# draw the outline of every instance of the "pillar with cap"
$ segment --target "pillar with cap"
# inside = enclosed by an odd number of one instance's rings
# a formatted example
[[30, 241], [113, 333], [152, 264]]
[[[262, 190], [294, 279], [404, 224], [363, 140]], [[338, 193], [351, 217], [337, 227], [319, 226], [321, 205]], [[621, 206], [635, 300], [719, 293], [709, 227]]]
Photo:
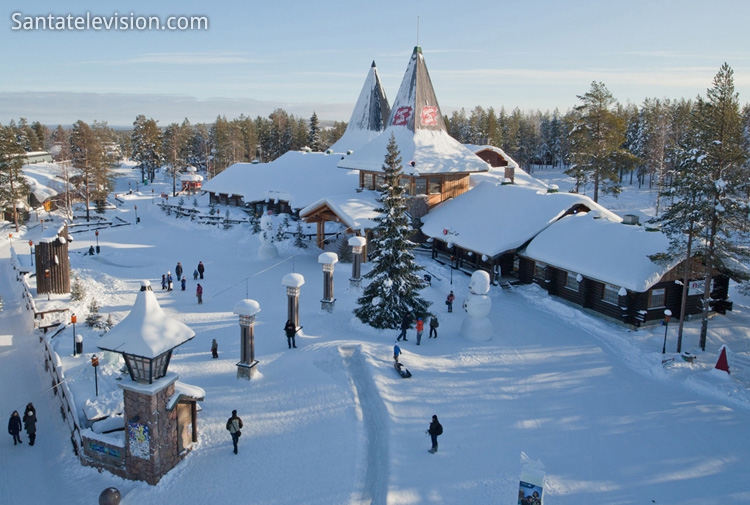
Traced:
[[284, 276], [282, 280], [282, 285], [287, 287], [288, 305], [288, 320], [292, 321], [296, 329], [299, 329], [299, 295], [301, 286], [305, 283], [304, 277], [300, 274], [296, 273], [291, 273]]
[[261, 310], [257, 301], [250, 299], [244, 299], [234, 305], [233, 312], [239, 316], [239, 322], [241, 330], [241, 358], [238, 364], [237, 377], [240, 378], [250, 379], [255, 373], [258, 362], [255, 358], [254, 343], [254, 333], [255, 317]]
[[349, 238], [348, 245], [352, 247], [353, 258], [352, 263], [352, 274], [350, 280], [350, 286], [358, 288], [361, 284], [361, 266], [364, 247], [365, 247], [367, 242], [364, 237], [356, 236]]
[[329, 313], [333, 311], [335, 302], [334, 293], [334, 285], [333, 278], [334, 266], [338, 261], [338, 257], [336, 253], [330, 252], [324, 252], [318, 256], [318, 263], [322, 265], [324, 277], [323, 282], [323, 297], [321, 301], [321, 308]]

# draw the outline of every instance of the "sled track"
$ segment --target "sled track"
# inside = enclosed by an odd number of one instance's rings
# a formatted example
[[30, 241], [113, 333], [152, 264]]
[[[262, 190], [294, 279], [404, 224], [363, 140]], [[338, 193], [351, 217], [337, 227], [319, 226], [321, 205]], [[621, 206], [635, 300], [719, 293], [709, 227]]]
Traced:
[[373, 380], [359, 346], [340, 346], [339, 350], [357, 398], [362, 417], [365, 442], [364, 459], [364, 480], [361, 484], [361, 498], [353, 503], [361, 504], [386, 505], [387, 501], [389, 474], [389, 452], [388, 419], [387, 411]]

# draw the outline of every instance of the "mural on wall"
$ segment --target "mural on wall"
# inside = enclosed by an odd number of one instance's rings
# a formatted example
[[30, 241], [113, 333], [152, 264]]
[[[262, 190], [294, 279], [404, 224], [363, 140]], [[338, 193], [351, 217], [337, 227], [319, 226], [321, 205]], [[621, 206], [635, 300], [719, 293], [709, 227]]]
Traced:
[[135, 423], [127, 422], [127, 433], [129, 450], [130, 454], [136, 457], [144, 459], [150, 459], [150, 442], [149, 429], [147, 425], [139, 423]]

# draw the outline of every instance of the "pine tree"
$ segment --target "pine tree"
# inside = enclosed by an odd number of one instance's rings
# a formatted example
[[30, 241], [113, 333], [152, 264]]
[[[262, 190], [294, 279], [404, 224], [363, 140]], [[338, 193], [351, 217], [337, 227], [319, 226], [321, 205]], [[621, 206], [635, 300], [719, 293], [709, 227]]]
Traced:
[[131, 134], [131, 159], [136, 162], [141, 171], [141, 175], [142, 181], [150, 180], [150, 183], [154, 181], [156, 170], [162, 166], [164, 161], [164, 157], [162, 153], [162, 135], [157, 125], [157, 121], [153, 119], [146, 119], [144, 115], [138, 115], [133, 124], [134, 128]]
[[750, 231], [747, 226], [748, 206], [748, 181], [750, 176], [738, 96], [735, 92], [732, 69], [725, 63], [714, 78], [712, 88], [708, 89], [706, 98], [698, 97], [692, 112], [690, 129], [681, 135], [681, 144], [675, 155], [675, 166], [672, 189], [667, 194], [673, 203], [661, 217], [662, 228], [670, 239], [670, 254], [682, 251], [689, 257], [693, 246], [702, 259], [705, 281], [700, 346], [705, 351], [713, 271], [717, 268], [736, 275], [743, 274], [733, 270], [734, 261], [749, 261]]
[[301, 218], [297, 222], [296, 232], [295, 233], [294, 246], [303, 249], [308, 247], [305, 241], [305, 237], [303, 231]]
[[77, 169], [83, 181], [82, 189], [86, 204], [86, 220], [90, 221], [90, 207], [92, 201], [97, 202], [106, 200], [110, 182], [109, 171], [101, 140], [95, 133], [88, 124], [79, 119], [72, 127], [70, 138], [72, 161], [72, 166]]
[[575, 108], [576, 120], [569, 136], [571, 147], [571, 167], [564, 172], [576, 180], [576, 192], [583, 190], [590, 182], [593, 186], [593, 201], [598, 202], [599, 192], [610, 193], [616, 195], [620, 192], [619, 172], [625, 168], [634, 164], [637, 160], [633, 155], [621, 147], [625, 142], [626, 125], [622, 118], [612, 110], [615, 99], [603, 83], [592, 82], [590, 91], [578, 97], [583, 103]]
[[10, 126], [6, 127], [0, 125], [0, 209], [12, 208], [15, 230], [19, 233], [19, 217], [16, 203], [27, 201], [30, 189], [22, 170], [24, 151], [22, 144], [18, 140], [15, 131]]
[[412, 251], [416, 246], [409, 238], [413, 231], [410, 226], [406, 213], [405, 190], [399, 183], [402, 172], [400, 153], [393, 134], [391, 134], [383, 167], [384, 175], [384, 184], [379, 200], [381, 206], [378, 210], [380, 216], [374, 220], [378, 223], [374, 230], [372, 268], [364, 277], [370, 281], [357, 301], [358, 306], [353, 312], [362, 322], [379, 329], [397, 329], [404, 314], [411, 314], [416, 317], [425, 317], [428, 313], [429, 302], [419, 297], [419, 292], [424, 286], [423, 279], [416, 273], [423, 268], [417, 264]]
[[312, 151], [317, 152], [322, 151], [321, 134], [317, 115], [314, 111], [311, 117], [309, 123], [308, 145]]
[[78, 276], [75, 276], [74, 281], [71, 287], [71, 301], [79, 301], [85, 299], [86, 293], [85, 288]]
[[100, 307], [96, 299], [92, 299], [92, 300], [88, 307], [89, 313], [86, 318], [85, 322], [89, 327], [93, 327], [98, 325], [102, 317], [103, 316], [99, 313]]

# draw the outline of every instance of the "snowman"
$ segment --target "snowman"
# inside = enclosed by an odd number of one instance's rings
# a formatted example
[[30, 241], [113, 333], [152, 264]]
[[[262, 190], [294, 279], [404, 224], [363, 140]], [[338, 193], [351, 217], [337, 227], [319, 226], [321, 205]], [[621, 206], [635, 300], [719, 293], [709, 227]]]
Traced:
[[258, 255], [261, 260], [273, 259], [278, 257], [278, 250], [274, 243], [273, 223], [271, 215], [265, 214], [260, 219], [260, 226], [261, 230], [259, 234], [259, 238], [261, 245], [258, 251]]
[[488, 295], [490, 288], [490, 277], [488, 273], [479, 269], [472, 274], [469, 289], [469, 294], [462, 305], [467, 314], [462, 324], [462, 332], [465, 338], [476, 341], [487, 341], [492, 339], [493, 331], [492, 324], [488, 317], [492, 306], [492, 301]]

